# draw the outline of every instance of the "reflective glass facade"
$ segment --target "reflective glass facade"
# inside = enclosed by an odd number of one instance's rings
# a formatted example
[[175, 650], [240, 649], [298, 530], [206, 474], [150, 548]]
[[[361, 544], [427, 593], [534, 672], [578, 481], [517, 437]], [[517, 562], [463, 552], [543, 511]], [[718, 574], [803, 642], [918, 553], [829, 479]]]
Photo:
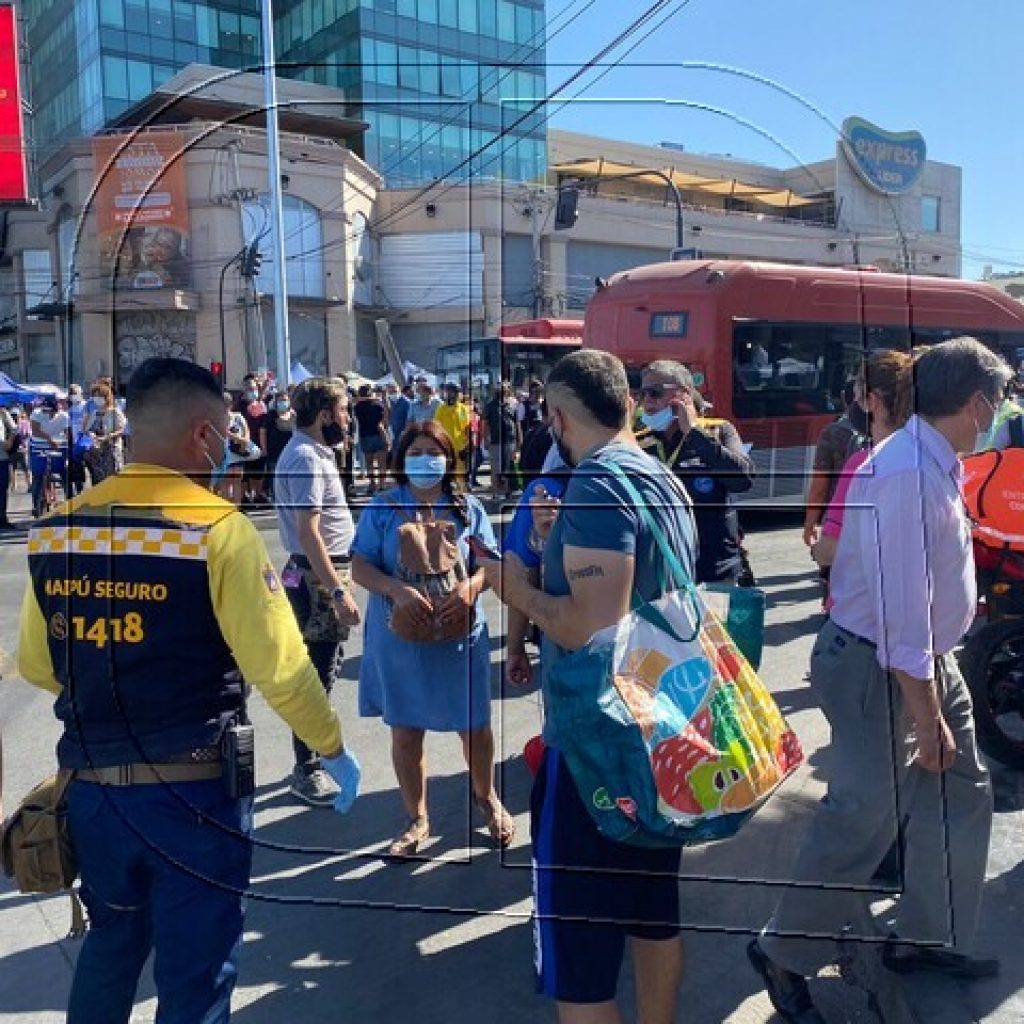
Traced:
[[[524, 116], [545, 94], [545, 21], [543, 0], [275, 0], [276, 51], [282, 74], [344, 89], [352, 101], [351, 113], [370, 123], [361, 154], [396, 188], [437, 179], [504, 178], [519, 181], [543, 177], [546, 157], [543, 115]], [[101, 128], [190, 62], [242, 69], [259, 63], [260, 55], [260, 0], [25, 0], [35, 138], [42, 147]]]
[[388, 187], [405, 187], [438, 179], [503, 178], [517, 181], [539, 179], [545, 172], [546, 148], [542, 114], [526, 116], [545, 93], [545, 21], [543, 0], [277, 0], [275, 40], [278, 60], [306, 65], [286, 74], [345, 89], [351, 98], [353, 114], [369, 122], [362, 156], [384, 175]]
[[237, 69], [260, 62], [260, 0], [26, 0], [24, 7], [30, 63], [31, 101], [35, 111], [34, 133], [38, 144], [45, 147], [68, 137], [92, 133], [146, 95], [189, 63], [197, 62]]

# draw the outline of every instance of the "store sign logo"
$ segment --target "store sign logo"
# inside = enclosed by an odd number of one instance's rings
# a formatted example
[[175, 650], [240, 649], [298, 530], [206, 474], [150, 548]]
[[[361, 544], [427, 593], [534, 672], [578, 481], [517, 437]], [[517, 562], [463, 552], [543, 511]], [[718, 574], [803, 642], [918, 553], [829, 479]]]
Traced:
[[917, 184], [923, 171], [926, 159], [926, 145], [922, 136], [918, 131], [888, 132], [859, 117], [849, 117], [842, 124], [843, 148], [856, 171], [869, 187], [884, 194], [896, 195], [908, 192]]

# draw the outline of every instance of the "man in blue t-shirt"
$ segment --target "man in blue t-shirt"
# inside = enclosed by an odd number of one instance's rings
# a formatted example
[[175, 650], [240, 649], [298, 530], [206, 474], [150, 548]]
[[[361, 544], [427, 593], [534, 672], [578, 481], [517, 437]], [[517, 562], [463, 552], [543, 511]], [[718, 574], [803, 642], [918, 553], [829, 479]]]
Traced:
[[[549, 374], [546, 393], [552, 434], [566, 464], [575, 468], [543, 552], [543, 589], [533, 585], [524, 562], [508, 551], [503, 561], [484, 564], [489, 583], [507, 604], [538, 625], [544, 634], [542, 681], [546, 692], [547, 670], [554, 661], [585, 646], [593, 634], [627, 616], [634, 592], [647, 602], [661, 596], [671, 575], [659, 548], [619, 478], [608, 468], [613, 462], [627, 474], [692, 579], [696, 560], [696, 536], [689, 499], [667, 467], [640, 450], [629, 427], [629, 391], [624, 366], [615, 356], [593, 350], [580, 350], [561, 359]], [[559, 1002], [560, 1015], [581, 1022], [610, 1020], [627, 936], [631, 939], [638, 989], [644, 992], [645, 1020], [674, 1020], [682, 963], [678, 898], [679, 849], [647, 849], [613, 842], [600, 835], [579, 795], [549, 722], [544, 733], [547, 749], [538, 772], [531, 803], [536, 902], [535, 955], [539, 990]]]

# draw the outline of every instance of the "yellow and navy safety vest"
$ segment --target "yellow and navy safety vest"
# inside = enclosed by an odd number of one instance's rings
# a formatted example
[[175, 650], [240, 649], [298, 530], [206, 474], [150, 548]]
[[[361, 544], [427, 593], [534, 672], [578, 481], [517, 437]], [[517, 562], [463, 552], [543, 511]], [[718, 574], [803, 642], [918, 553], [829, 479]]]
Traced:
[[178, 473], [154, 466], [133, 465], [66, 504], [33, 526], [27, 542], [31, 581], [22, 612], [19, 667], [24, 678], [57, 694], [55, 711], [65, 728], [58, 745], [58, 761], [63, 768], [101, 767], [166, 759], [217, 744], [226, 725], [241, 710], [240, 681], [236, 667], [282, 711], [294, 727], [329, 751], [337, 747], [341, 736], [262, 541], [252, 525], [233, 507]]

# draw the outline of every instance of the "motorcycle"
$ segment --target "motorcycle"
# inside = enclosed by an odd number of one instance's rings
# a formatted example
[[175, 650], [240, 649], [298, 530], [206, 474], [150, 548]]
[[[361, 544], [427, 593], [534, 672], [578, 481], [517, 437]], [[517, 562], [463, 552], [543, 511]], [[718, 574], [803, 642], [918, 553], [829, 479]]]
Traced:
[[979, 598], [978, 617], [960, 654], [961, 669], [972, 696], [978, 744], [984, 753], [1012, 768], [1024, 770], [1024, 554], [987, 547], [975, 541], [974, 546]]

